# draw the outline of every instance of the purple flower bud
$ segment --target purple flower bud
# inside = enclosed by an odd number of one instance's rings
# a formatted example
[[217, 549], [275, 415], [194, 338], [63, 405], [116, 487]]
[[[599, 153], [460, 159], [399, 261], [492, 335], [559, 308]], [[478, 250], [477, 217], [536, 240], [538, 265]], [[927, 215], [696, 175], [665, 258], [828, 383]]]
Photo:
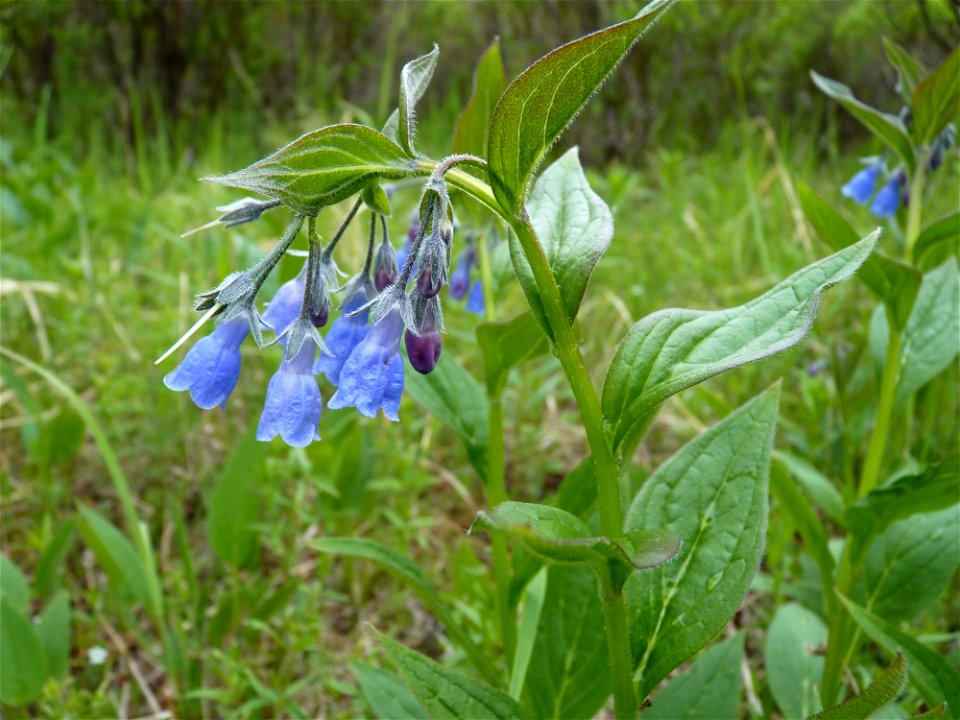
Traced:
[[409, 361], [412, 367], [421, 374], [428, 374], [434, 370], [442, 350], [442, 339], [440, 333], [436, 330], [427, 332], [418, 337], [407, 330], [405, 334], [405, 344]]
[[319, 307], [311, 309], [309, 316], [310, 321], [313, 326], [317, 328], [323, 327], [327, 323], [329, 316], [329, 301], [325, 299], [320, 303]]
[[428, 305], [420, 330], [420, 336], [416, 335], [409, 330], [405, 331], [405, 344], [408, 358], [412, 367], [421, 374], [428, 374], [433, 371], [436, 366], [442, 350], [442, 338], [436, 327], [435, 315], [432, 308]]
[[420, 270], [417, 276], [417, 288], [422, 296], [426, 298], [435, 297], [439, 292], [442, 286], [442, 281], [435, 281], [433, 275], [432, 269], [430, 265], [424, 265]]
[[398, 259], [397, 254], [393, 247], [387, 240], [380, 243], [377, 250], [374, 263], [374, 283], [378, 293], [391, 284], [396, 281], [398, 270]]

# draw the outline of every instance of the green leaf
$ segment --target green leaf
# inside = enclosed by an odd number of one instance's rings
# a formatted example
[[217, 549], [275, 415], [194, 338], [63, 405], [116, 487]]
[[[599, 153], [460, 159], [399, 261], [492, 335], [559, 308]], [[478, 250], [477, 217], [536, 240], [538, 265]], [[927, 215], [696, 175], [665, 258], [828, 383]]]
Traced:
[[505, 74], [500, 49], [499, 39], [495, 39], [483, 55], [476, 69], [471, 96], [457, 120], [454, 132], [452, 152], [456, 154], [464, 153], [483, 156], [488, 146], [491, 122], [495, 106], [506, 86]]
[[[776, 498], [779, 511], [789, 520], [801, 535], [805, 549], [815, 561], [820, 577], [822, 588], [832, 588], [834, 581], [835, 561], [829, 549], [828, 537], [823, 525], [813, 510], [807, 498], [792, 480], [784, 464], [775, 451], [771, 474], [771, 493]], [[833, 595], [828, 589], [824, 598], [829, 608], [833, 602]]]
[[632, 574], [625, 584], [625, 596], [632, 619], [631, 637], [635, 643], [636, 673], [640, 697], [646, 696], [661, 680], [715, 637], [737, 610], [749, 588], [762, 556], [768, 512], [768, 471], [778, 412], [779, 385], [772, 387], [684, 446], [645, 481], [627, 513], [626, 528], [662, 525], [680, 534], [684, 541], [680, 556], [673, 563], [645, 572]]
[[509, 687], [509, 695], [519, 701], [525, 684], [527, 673], [538, 637], [538, 630], [545, 600], [547, 584], [547, 567], [539, 570], [525, 586], [520, 604], [522, 608], [518, 625], [515, 659], [513, 663]]
[[79, 529], [84, 541], [91, 550], [113, 586], [129, 601], [132, 598], [141, 602], [154, 619], [160, 616], [160, 605], [152, 593], [147, 578], [147, 570], [130, 541], [111, 523], [92, 509], [79, 505], [80, 518]]
[[784, 718], [806, 718], [820, 708], [818, 690], [821, 684], [824, 665], [823, 651], [829, 632], [819, 616], [798, 604], [788, 603], [778, 609], [769, 627], [764, 651], [765, 657], [766, 675], [771, 692]]
[[312, 216], [317, 215], [322, 208], [336, 203], [358, 192], [373, 178], [399, 179], [412, 173], [412, 162], [400, 147], [376, 130], [356, 124], [339, 124], [322, 128], [306, 134], [261, 160], [244, 169], [229, 174], [204, 178], [210, 182], [251, 191], [280, 200], [295, 211]]
[[397, 643], [378, 631], [379, 639], [399, 669], [410, 689], [430, 717], [438, 720], [466, 718], [479, 718], [499, 720], [510, 720], [522, 718], [524, 714], [516, 702], [502, 691], [448, 670], [430, 659]]
[[417, 403], [456, 433], [465, 445], [470, 461], [485, 482], [486, 476], [486, 458], [488, 439], [488, 408], [486, 396], [480, 383], [451, 356], [447, 353], [442, 355], [434, 371], [427, 375], [411, 372], [406, 373], [405, 389]]
[[36, 591], [41, 598], [49, 598], [57, 588], [60, 581], [59, 577], [63, 564], [73, 545], [76, 531], [76, 518], [70, 517], [61, 524], [44, 549], [37, 563], [34, 580]]
[[845, 525], [863, 542], [884, 531], [894, 522], [919, 513], [926, 513], [950, 507], [956, 504], [958, 499], [957, 490], [960, 485], [960, 458], [954, 456], [945, 461], [934, 465], [919, 473], [900, 477], [891, 484], [874, 490], [847, 509]]
[[960, 505], [936, 512], [911, 516], [892, 525], [874, 541], [867, 553], [865, 563], [866, 608], [888, 620], [897, 621], [910, 619], [934, 602], [941, 594], [960, 563], [960, 545], [956, 542], [960, 531]]
[[960, 211], [948, 215], [934, 222], [924, 229], [918, 238], [914, 247], [914, 258], [919, 262], [925, 260], [927, 255], [939, 252], [941, 247], [948, 244], [949, 251], [956, 253], [957, 245], [960, 240]]
[[905, 686], [907, 678], [907, 664], [903, 655], [899, 652], [896, 658], [889, 668], [882, 673], [866, 690], [837, 706], [819, 713], [809, 720], [867, 720], [875, 712], [896, 698]]
[[945, 658], [914, 638], [899, 630], [896, 626], [845, 598], [841, 597], [851, 616], [865, 633], [876, 643], [891, 653], [903, 652], [909, 664], [910, 670], [910, 680], [921, 693], [928, 705], [935, 706], [947, 702], [950, 717], [957, 717], [957, 711], [960, 706], [960, 672]]
[[897, 154], [907, 167], [908, 173], [912, 176], [916, 168], [916, 156], [914, 147], [906, 128], [898, 117], [879, 111], [857, 100], [850, 89], [846, 85], [824, 77], [811, 70], [811, 76], [815, 85], [828, 96], [842, 104], [853, 116]]
[[794, 479], [798, 482], [812, 502], [825, 512], [830, 519], [842, 525], [846, 508], [842, 495], [835, 485], [824, 475], [806, 461], [790, 453], [778, 450], [774, 452], [774, 458], [786, 468]]
[[375, 715], [383, 720], [394, 720], [402, 718], [412, 720], [427, 720], [428, 716], [407, 687], [398, 677], [385, 671], [357, 661], [351, 661], [350, 666], [360, 686], [361, 693], [373, 710]]
[[532, 314], [525, 313], [509, 321], [479, 324], [476, 330], [477, 340], [483, 355], [485, 377], [488, 394], [495, 397], [501, 394], [510, 370], [522, 361], [547, 351], [547, 340]]
[[619, 345], [608, 371], [603, 390], [603, 413], [612, 431], [615, 447], [624, 446], [645, 426], [650, 414], [668, 397], [718, 374], [788, 349], [802, 340], [812, 327], [820, 295], [824, 289], [850, 277], [871, 253], [879, 235], [878, 229], [859, 242], [801, 270], [754, 300], [735, 308], [713, 311], [670, 309], [651, 314], [634, 325]]
[[744, 637], [741, 632], [709, 648], [697, 658], [690, 668], [672, 678], [665, 687], [656, 694], [649, 709], [643, 713], [644, 720], [736, 720], [738, 716], [738, 705], [742, 687], [740, 668], [743, 658]]
[[391, 214], [391, 210], [389, 198], [378, 181], [374, 181], [364, 187], [361, 193], [361, 197], [366, 207], [371, 211], [388, 218]]
[[604, 29], [569, 43], [549, 53], [528, 68], [509, 85], [496, 106], [491, 125], [487, 156], [493, 191], [498, 201], [506, 211], [512, 214], [520, 209], [532, 176], [548, 150], [655, 19], [671, 4], [671, 0], [655, 0], [642, 9], [633, 19]]
[[954, 120], [960, 113], [960, 47], [956, 47], [944, 62], [919, 83], [914, 90], [911, 108], [915, 135], [921, 145], [928, 144], [938, 137], [947, 124]]
[[31, 596], [29, 585], [25, 577], [13, 561], [4, 554], [0, 554], [0, 597], [5, 598], [17, 612], [27, 615]]
[[439, 47], [435, 44], [431, 52], [405, 64], [401, 72], [399, 106], [398, 129], [398, 137], [400, 145], [410, 157], [415, 157], [414, 141], [416, 118], [415, 106], [423, 95], [431, 80], [435, 70], [439, 53]]
[[[572, 321], [576, 316], [594, 268], [609, 245], [614, 232], [612, 215], [605, 202], [591, 189], [580, 164], [577, 148], [572, 148], [546, 169], [537, 181], [527, 204], [527, 210], [560, 289], [568, 317]], [[516, 274], [534, 314], [546, 333], [551, 332], [531, 269], [516, 236], [511, 232], [509, 246]]]
[[[863, 283], [892, 309], [899, 329], [903, 328], [907, 321], [920, 286], [922, 276], [916, 268], [875, 251], [864, 262], [858, 274]], [[798, 193], [804, 213], [820, 237], [834, 250], [840, 250], [857, 242], [859, 238], [854, 230], [840, 214], [801, 181], [798, 185]]]
[[36, 632], [43, 648], [47, 664], [48, 675], [58, 678], [65, 677], [68, 668], [71, 639], [71, 630], [70, 626], [71, 616], [70, 602], [66, 591], [60, 590], [45, 606], [40, 616], [40, 622], [36, 626]]
[[532, 717], [541, 718], [594, 718], [612, 691], [611, 677], [607, 668], [608, 659], [603, 612], [596, 575], [589, 567], [553, 565], [548, 568], [546, 597], [527, 678], [526, 693]]
[[[956, 330], [960, 322], [960, 281], [956, 258], [952, 258], [924, 275], [913, 310], [902, 333], [901, 346], [901, 374], [894, 403], [899, 406], [951, 364], [957, 356], [958, 350]], [[882, 365], [890, 327], [884, 313], [873, 318], [870, 341], [878, 361]]]
[[221, 561], [238, 570], [249, 567], [256, 563], [258, 547], [258, 534], [254, 526], [263, 510], [259, 490], [263, 480], [267, 445], [257, 441], [254, 432], [250, 431], [241, 437], [231, 452], [209, 498], [206, 522], [206, 535], [211, 548]]
[[6, 595], [0, 598], [0, 667], [4, 668], [0, 676], [0, 702], [13, 706], [21, 706], [33, 701], [39, 696], [47, 676], [47, 670], [43, 647], [37, 634], [27, 619], [12, 604]]
[[533, 553], [549, 561], [564, 563], [589, 563], [607, 560], [616, 562], [627, 570], [651, 568], [669, 561], [680, 551], [680, 537], [675, 533], [657, 530], [633, 529], [619, 538], [597, 537], [581, 519], [563, 510], [545, 505], [508, 501], [500, 504], [488, 513], [481, 510], [468, 532], [472, 533], [479, 529], [501, 532], [522, 543]]
[[372, 561], [385, 570], [398, 577], [413, 589], [429, 605], [435, 602], [439, 603], [440, 599], [435, 588], [416, 563], [407, 556], [389, 547], [375, 541], [365, 538], [337, 537], [325, 537], [310, 542], [312, 548], [323, 553], [353, 557]]
[[928, 73], [921, 63], [909, 55], [901, 46], [887, 38], [883, 38], [884, 45], [889, 62], [896, 69], [898, 77], [897, 90], [905, 104], [911, 104], [914, 89]]

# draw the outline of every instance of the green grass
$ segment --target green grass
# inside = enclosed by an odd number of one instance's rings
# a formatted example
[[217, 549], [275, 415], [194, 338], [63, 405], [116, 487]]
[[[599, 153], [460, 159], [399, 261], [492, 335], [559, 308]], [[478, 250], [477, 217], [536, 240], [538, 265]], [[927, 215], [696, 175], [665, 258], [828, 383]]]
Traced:
[[[296, 134], [295, 128], [269, 127], [255, 141], [233, 132], [223, 118], [207, 129], [197, 157], [169, 157], [162, 143], [142, 138], [128, 156], [108, 154], [92, 142], [82, 156], [66, 141], [36, 142], [43, 132], [25, 129], [5, 135], [0, 148], [2, 167], [3, 345], [39, 363], [71, 387], [100, 424], [126, 478], [155, 549], [169, 617], [182, 634], [185, 656], [194, 663], [191, 700], [212, 716], [359, 717], [368, 713], [345, 661], [357, 657], [381, 664], [371, 626], [389, 632], [410, 647], [469, 667], [414, 595], [367, 563], [332, 559], [309, 549], [310, 538], [341, 534], [369, 536], [410, 552], [454, 604], [457, 621], [476, 638], [494, 638], [486, 543], [463, 533], [484, 500], [480, 483], [454, 436], [406, 397], [399, 425], [325, 410], [319, 429], [324, 441], [302, 451], [271, 443], [257, 472], [256, 561], [234, 570], [212, 554], [205, 531], [208, 501], [226, 460], [254, 426], [280, 351], [246, 346], [240, 383], [225, 411], [203, 412], [161, 384], [184, 350], [158, 368], [152, 362], [194, 321], [190, 298], [233, 270], [251, 263], [283, 228], [283, 211], [232, 231], [213, 230], [183, 239], [180, 234], [215, 217], [213, 208], [239, 195], [195, 181], [201, 175], [235, 169]], [[829, 198], [857, 165], [851, 152], [826, 161], [814, 137], [777, 135], [766, 121], [730, 123], [713, 152], [693, 156], [662, 147], [627, 163], [592, 169], [591, 181], [614, 210], [617, 233], [591, 284], [579, 321], [584, 353], [599, 385], [621, 334], [642, 315], [669, 306], [717, 308], [745, 301], [829, 250], [803, 221], [794, 190], [800, 177]], [[669, 401], [636, 459], [639, 477], [725, 413], [782, 376], [784, 401], [778, 447], [795, 450], [840, 479], [856, 459], [869, 420], [874, 377], [862, 353], [873, 300], [859, 283], [847, 283], [827, 293], [813, 334], [798, 350], [717, 378]], [[50, 539], [79, 505], [96, 508], [120, 526], [122, 517], [105, 460], [81, 419], [39, 375], [4, 359], [2, 397], [3, 549], [30, 577]], [[74, 611], [71, 669], [64, 681], [51, 681], [35, 714], [48, 717], [141, 716], [174, 707], [174, 688], [143, 610], [123, 605], [92, 557], [76, 542], [67, 556], [63, 577]], [[572, 400], [556, 361], [544, 359], [523, 366], [511, 379], [505, 396], [507, 479], [516, 499], [542, 499], [587, 452]], [[762, 588], [739, 624], [749, 628], [748, 650], [758, 645], [771, 608], [782, 596], [802, 596], [805, 571], [793, 539], [781, 530], [774, 515]], [[446, 350], [476, 372], [481, 366], [471, 334], [477, 320], [448, 302]], [[823, 358], [853, 378], [851, 406], [840, 409], [833, 370], [809, 378], [807, 366]], [[508, 270], [499, 274], [498, 308], [504, 318], [520, 312], [524, 301]], [[364, 237], [358, 222], [337, 260], [345, 270], [359, 267]], [[390, 227], [401, 238], [417, 190], [400, 193]], [[299, 261], [287, 258], [264, 296], [297, 271]], [[955, 447], [947, 422], [936, 426], [932, 446]], [[864, 234], [876, 224], [864, 211], [850, 206], [850, 217]], [[346, 207], [321, 215], [319, 226], [328, 237]], [[86, 651], [99, 645], [110, 652], [105, 665], [89, 665]], [[956, 418], [956, 398], [946, 392], [941, 417]], [[423, 127], [441, 147], [448, 124]], [[931, 616], [924, 629], [942, 632], [946, 625]], [[940, 383], [955, 388], [956, 368]]]

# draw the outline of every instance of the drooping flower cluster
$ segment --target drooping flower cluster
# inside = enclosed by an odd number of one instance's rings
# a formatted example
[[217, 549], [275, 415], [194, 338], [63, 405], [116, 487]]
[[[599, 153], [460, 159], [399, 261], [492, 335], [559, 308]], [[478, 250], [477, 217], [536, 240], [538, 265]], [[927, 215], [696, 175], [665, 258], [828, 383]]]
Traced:
[[[290, 446], [303, 447], [319, 439], [318, 428], [323, 402], [317, 377], [323, 375], [336, 389], [327, 404], [330, 409], [353, 407], [366, 417], [375, 417], [381, 409], [388, 419], [397, 421], [404, 384], [404, 363], [400, 339], [412, 368], [424, 374], [434, 371], [442, 351], [443, 316], [438, 292], [448, 283], [454, 299], [465, 297], [460, 284], [470, 285], [470, 271], [476, 264], [476, 251], [472, 244], [461, 254], [455, 273], [448, 279], [454, 231], [452, 209], [443, 179], [432, 178], [425, 188], [405, 245], [398, 254], [390, 243], [385, 217], [372, 210], [366, 260], [362, 271], [340, 287], [332, 252], [362, 203], [359, 199], [338, 231], [324, 249], [316, 232], [314, 218], [307, 218], [308, 258], [298, 276], [283, 284], [260, 315], [255, 302], [262, 285], [299, 234], [305, 217], [298, 214], [275, 246], [253, 268], [227, 276], [215, 289], [198, 295], [196, 309], [216, 318], [217, 328], [193, 346], [178, 367], [163, 379], [172, 390], [188, 391], [196, 404], [205, 409], [224, 407], [239, 379], [242, 344], [248, 334], [263, 348], [263, 330], [271, 331], [284, 352], [279, 366], [269, 383], [256, 437], [264, 442], [279, 437]], [[229, 226], [252, 221], [280, 203], [247, 199], [219, 209], [226, 213], [214, 223]], [[471, 286], [468, 310], [483, 313], [483, 287], [478, 279]], [[331, 316], [332, 292], [341, 294], [339, 310], [324, 338], [319, 333]]]
[[[866, 167], [854, 175], [841, 189], [842, 195], [862, 205], [866, 205], [872, 199], [869, 209], [871, 213], [877, 217], [887, 217], [894, 216], [902, 204], [906, 207], [909, 203], [909, 190], [907, 184], [907, 173], [905, 167], [901, 165], [891, 171], [887, 170], [883, 156], [865, 159]], [[949, 124], [930, 147], [930, 152], [926, 167], [927, 172], [939, 169], [944, 154], [955, 142], [955, 128]], [[882, 175], [887, 180], [879, 191], [875, 190]]]

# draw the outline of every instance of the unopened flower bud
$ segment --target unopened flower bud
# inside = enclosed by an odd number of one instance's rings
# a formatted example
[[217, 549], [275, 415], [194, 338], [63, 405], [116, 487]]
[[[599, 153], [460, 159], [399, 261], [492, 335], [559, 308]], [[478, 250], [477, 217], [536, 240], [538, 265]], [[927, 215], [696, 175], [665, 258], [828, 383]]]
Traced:
[[421, 374], [428, 374], [435, 369], [442, 350], [442, 338], [436, 327], [435, 317], [432, 309], [428, 306], [419, 337], [408, 329], [405, 333], [405, 344], [409, 361], [412, 367]]
[[417, 287], [421, 295], [426, 298], [431, 298], [436, 296], [439, 292], [442, 285], [442, 281], [435, 281], [433, 273], [430, 265], [424, 265], [420, 270], [417, 277]]
[[398, 272], [397, 255], [392, 245], [388, 242], [382, 242], [379, 246], [376, 255], [374, 265], [374, 284], [379, 293], [385, 288], [396, 281]]

